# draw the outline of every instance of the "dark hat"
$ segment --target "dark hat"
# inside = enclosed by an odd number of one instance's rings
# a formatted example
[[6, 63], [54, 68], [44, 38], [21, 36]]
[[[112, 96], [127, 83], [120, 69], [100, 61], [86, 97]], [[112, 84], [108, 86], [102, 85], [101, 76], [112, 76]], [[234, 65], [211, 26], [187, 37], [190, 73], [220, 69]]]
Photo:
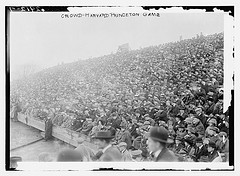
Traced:
[[180, 115], [177, 115], [176, 118], [179, 118], [181, 121], [185, 119]]
[[217, 99], [222, 100], [223, 100], [223, 93], [222, 96], [221, 94], [219, 98]]
[[71, 149], [65, 149], [59, 153], [57, 157], [57, 161], [62, 162], [70, 162], [83, 161], [83, 155], [82, 157], [81, 153]]
[[209, 101], [213, 101], [213, 97], [208, 97], [207, 101], [208, 100]]
[[148, 135], [148, 137], [152, 138], [152, 139], [157, 141], [167, 143], [171, 143], [172, 141], [168, 138], [169, 134], [168, 136], [168, 130], [165, 128], [161, 126], [162, 127], [155, 127], [157, 126], [153, 127], [150, 130], [150, 131]]
[[203, 143], [203, 142], [202, 138], [197, 138], [195, 141], [195, 143]]
[[114, 138], [114, 135], [113, 137], [110, 131], [100, 131], [98, 132], [97, 132], [95, 136], [94, 135], [93, 139], [110, 139]]
[[193, 140], [192, 140], [189, 138], [184, 138], [184, 142], [186, 142], [190, 145], [192, 146], [193, 144]]
[[214, 148], [216, 148], [216, 144], [212, 141], [209, 141], [209, 142], [208, 146]]

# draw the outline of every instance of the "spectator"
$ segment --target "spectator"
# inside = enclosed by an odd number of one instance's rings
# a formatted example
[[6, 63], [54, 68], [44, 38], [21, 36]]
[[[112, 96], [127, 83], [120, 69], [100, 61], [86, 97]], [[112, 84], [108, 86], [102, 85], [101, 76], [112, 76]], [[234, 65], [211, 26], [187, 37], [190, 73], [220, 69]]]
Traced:
[[123, 142], [120, 142], [118, 145], [118, 147], [122, 155], [122, 160], [125, 161], [131, 161], [132, 159], [130, 152], [128, 151], [126, 147], [127, 147], [127, 143]]
[[168, 144], [168, 132], [165, 128], [161, 127], [153, 127], [150, 129], [150, 133], [148, 139], [148, 146], [150, 151], [154, 153], [154, 161], [158, 162], [162, 161], [169, 162], [177, 161], [177, 159], [175, 155], [169, 151], [166, 147], [167, 142]]
[[199, 161], [202, 155], [203, 156], [207, 156], [207, 149], [203, 144], [202, 138], [197, 138], [195, 142], [196, 144], [195, 148], [194, 146], [194, 151], [193, 156], [192, 156], [194, 161], [196, 162], [200, 162]]
[[85, 140], [83, 136], [82, 138], [79, 138], [77, 142], [78, 142], [78, 145], [74, 150], [78, 152], [82, 155], [83, 159], [83, 161], [92, 161], [92, 160], [94, 156], [94, 152], [93, 154], [92, 148], [91, 150], [88, 146], [87, 147], [84, 143], [86, 139]]
[[216, 149], [216, 144], [212, 141], [210, 141], [208, 145], [208, 149], [207, 147], [208, 153], [208, 162], [212, 162], [214, 159], [218, 157], [218, 153]]
[[[217, 148], [227, 144], [228, 138], [225, 144], [218, 136], [218, 132], [217, 127], [221, 131], [229, 135], [229, 114], [223, 111], [223, 103], [222, 105], [223, 94], [223, 33], [219, 33], [165, 44], [157, 46], [152, 46], [123, 53], [118, 53], [62, 65], [43, 70], [22, 80], [17, 80], [12, 82], [10, 87], [11, 109], [14, 109], [14, 104], [19, 104], [22, 113], [26, 115], [30, 118], [38, 119], [43, 122], [50, 116], [54, 125], [71, 130], [79, 132], [88, 136], [92, 136], [101, 130], [110, 131], [112, 136], [116, 136], [113, 142], [118, 143], [122, 136], [124, 129], [130, 132], [131, 140], [133, 149], [141, 149], [146, 147], [146, 132], [148, 132], [150, 126], [160, 126], [168, 129], [170, 138], [181, 137], [194, 143], [195, 139], [199, 137], [203, 139], [207, 137], [216, 142]], [[169, 150], [176, 150], [175, 146], [168, 144]], [[206, 160], [206, 154], [204, 153], [201, 160]], [[97, 125], [100, 118], [103, 123]], [[97, 158], [101, 156], [101, 152], [98, 153]], [[210, 120], [211, 126], [207, 125]], [[221, 152], [225, 153], [225, 149]]]
[[114, 136], [111, 136], [111, 132], [109, 131], [99, 131], [101, 132], [97, 132], [95, 136], [93, 138], [97, 141], [95, 141], [100, 150], [102, 150], [102, 154], [100, 158], [99, 157], [99, 161], [109, 162], [110, 161], [120, 161], [122, 160], [122, 156], [119, 150], [110, 143]]

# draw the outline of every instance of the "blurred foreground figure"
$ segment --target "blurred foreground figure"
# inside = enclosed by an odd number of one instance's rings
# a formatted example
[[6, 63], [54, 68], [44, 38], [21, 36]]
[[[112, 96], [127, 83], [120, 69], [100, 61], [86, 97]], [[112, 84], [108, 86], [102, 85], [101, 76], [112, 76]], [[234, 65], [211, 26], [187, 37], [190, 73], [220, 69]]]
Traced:
[[94, 158], [94, 154], [93, 152], [89, 147], [84, 144], [84, 142], [87, 140], [83, 138], [85, 137], [80, 138], [78, 140], [78, 144], [79, 144], [75, 149], [75, 151], [79, 152], [83, 157], [83, 161], [92, 161], [93, 156]]
[[52, 162], [53, 160], [53, 159], [50, 154], [51, 153], [45, 152], [41, 152], [43, 153], [40, 153], [38, 157], [40, 163], [41, 162]]
[[153, 161], [158, 162], [177, 162], [178, 160], [174, 153], [170, 151], [166, 148], [166, 144], [171, 142], [168, 139], [168, 131], [163, 127], [152, 127], [150, 130], [148, 138], [148, 142], [147, 142], [149, 150], [153, 153]]
[[63, 150], [58, 154], [57, 159], [58, 162], [82, 162], [83, 160], [83, 156], [81, 155], [82, 154], [74, 150], [70, 149], [65, 149]]

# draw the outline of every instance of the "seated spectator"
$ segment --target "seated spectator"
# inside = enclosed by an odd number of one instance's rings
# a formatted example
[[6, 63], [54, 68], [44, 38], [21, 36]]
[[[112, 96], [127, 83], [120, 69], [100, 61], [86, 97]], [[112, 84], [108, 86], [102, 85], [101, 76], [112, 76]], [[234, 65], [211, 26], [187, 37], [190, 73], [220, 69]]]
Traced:
[[133, 150], [132, 152], [131, 150], [132, 161], [135, 162], [139, 162], [143, 161], [143, 158], [141, 154], [142, 154], [142, 151], [140, 150]]
[[203, 144], [202, 138], [197, 138], [195, 142], [194, 151], [193, 155], [192, 156], [192, 157], [195, 162], [199, 162], [201, 156], [207, 156], [207, 149]]
[[208, 153], [208, 162], [212, 162], [217, 156], [218, 158], [218, 153], [216, 149], [216, 144], [212, 141], [210, 141], [208, 145], [208, 149], [207, 147]]
[[132, 160], [130, 152], [128, 151], [126, 147], [127, 147], [127, 144], [124, 142], [120, 142], [118, 145], [118, 147], [121, 153], [122, 153], [122, 158], [123, 156], [122, 160], [125, 161], [131, 161]]

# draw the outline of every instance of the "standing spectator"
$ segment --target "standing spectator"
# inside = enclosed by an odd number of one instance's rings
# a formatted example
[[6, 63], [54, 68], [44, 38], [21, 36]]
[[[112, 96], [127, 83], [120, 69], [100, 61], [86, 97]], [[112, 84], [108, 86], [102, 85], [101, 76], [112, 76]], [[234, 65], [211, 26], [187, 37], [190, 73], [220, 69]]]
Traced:
[[87, 147], [84, 143], [86, 139], [85, 140], [83, 136], [82, 138], [79, 138], [77, 142], [78, 142], [78, 145], [74, 150], [78, 152], [82, 155], [83, 159], [83, 161], [92, 161], [93, 156], [94, 158], [94, 154], [92, 150], [92, 148], [91, 150], [88, 146]]
[[102, 154], [100, 158], [99, 157], [99, 161], [109, 162], [112, 161], [120, 161], [122, 160], [122, 156], [120, 152], [116, 147], [111, 144], [111, 140], [115, 137], [113, 136], [112, 136], [110, 131], [99, 131], [101, 132], [97, 132], [95, 136], [92, 138], [96, 140], [95, 141], [98, 147], [102, 152]]
[[166, 144], [168, 143], [168, 131], [163, 127], [153, 127], [150, 129], [150, 133], [148, 139], [148, 144], [147, 142], [150, 151], [153, 152], [154, 156], [154, 161], [159, 162], [172, 162], [177, 161], [177, 157], [170, 151], [166, 148]]
[[48, 116], [45, 120], [45, 136], [44, 137], [45, 141], [47, 141], [51, 139], [52, 139], [52, 126], [53, 128], [52, 120], [50, 116]]

